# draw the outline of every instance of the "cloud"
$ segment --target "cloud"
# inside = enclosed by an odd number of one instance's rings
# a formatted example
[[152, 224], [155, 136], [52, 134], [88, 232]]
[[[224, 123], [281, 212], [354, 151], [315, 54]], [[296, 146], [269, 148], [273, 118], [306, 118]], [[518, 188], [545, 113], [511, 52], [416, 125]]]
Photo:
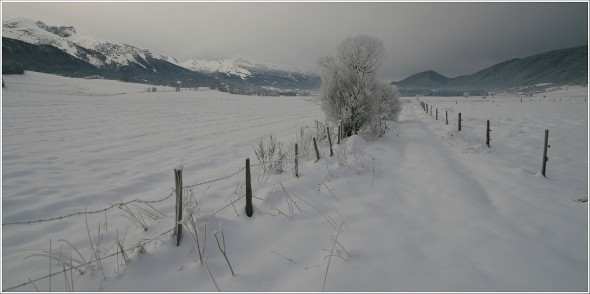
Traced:
[[587, 45], [587, 3], [303, 3], [79, 3], [3, 3], [3, 18], [26, 17], [41, 20], [50, 25], [74, 25], [79, 34], [91, 35], [106, 39], [112, 39], [177, 57], [181, 61], [189, 59], [231, 58], [237, 56], [248, 56], [256, 60], [282, 64], [306, 70], [317, 70], [317, 61], [320, 56], [333, 53], [338, 43], [348, 36], [359, 34], [368, 34], [384, 40], [388, 57], [380, 71], [382, 78], [388, 80], [399, 80], [417, 72], [431, 69], [451, 77], [472, 73], [485, 67], [516, 57], [523, 57], [550, 50]]

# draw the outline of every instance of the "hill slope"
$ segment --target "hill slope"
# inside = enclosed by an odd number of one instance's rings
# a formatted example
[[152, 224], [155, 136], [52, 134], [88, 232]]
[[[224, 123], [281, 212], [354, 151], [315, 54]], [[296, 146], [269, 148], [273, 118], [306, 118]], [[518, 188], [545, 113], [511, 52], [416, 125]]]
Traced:
[[429, 88], [435, 88], [439, 87], [444, 86], [448, 83], [450, 79], [434, 71], [430, 70], [429, 71], [421, 72], [408, 77], [400, 82], [397, 82], [397, 86], [401, 88], [416, 88], [420, 89]]
[[544, 83], [550, 83], [555, 85], [572, 84], [587, 84], [588, 80], [587, 72], [588, 68], [588, 46], [581, 46], [577, 47], [551, 51], [538, 54], [520, 59], [516, 58], [494, 65], [470, 75], [466, 75], [453, 78], [447, 78], [433, 71], [427, 71], [413, 75], [395, 84], [402, 89], [430, 89], [453, 90], [475, 90], [498, 91], [521, 87], [531, 86]]

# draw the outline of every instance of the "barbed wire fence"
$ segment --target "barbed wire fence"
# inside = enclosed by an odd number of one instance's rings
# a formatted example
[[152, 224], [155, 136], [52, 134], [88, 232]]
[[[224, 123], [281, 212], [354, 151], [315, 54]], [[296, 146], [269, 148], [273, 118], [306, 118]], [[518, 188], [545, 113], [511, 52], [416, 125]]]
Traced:
[[33, 279], [29, 279], [29, 280], [18, 285], [2, 289], [3, 292], [8, 292], [27, 285], [32, 284], [39, 281], [61, 274], [66, 273], [72, 270], [79, 270], [79, 268], [90, 266], [94, 263], [108, 258], [116, 256], [125, 252], [132, 252], [137, 249], [137, 250], [141, 250], [148, 244], [158, 240], [165, 235], [172, 232], [175, 229], [173, 228], [162, 233], [156, 237], [151, 239], [143, 239], [136, 244], [130, 247], [109, 255], [103, 256], [92, 260], [88, 262], [82, 263], [75, 266], [71, 266], [47, 275]]
[[[87, 262], [80, 263], [76, 265], [71, 264], [63, 269], [44, 276], [28, 280], [17, 285], [2, 289], [2, 291], [11, 291], [31, 284], [36, 287], [34, 283], [61, 274], [65, 274], [69, 271], [76, 270], [77, 272], [80, 268], [89, 266], [93, 263], [120, 255], [121, 254], [139, 249], [145, 251], [145, 246], [157, 240], [161, 240], [161, 238], [167, 234], [172, 233], [176, 230], [176, 226], [165, 231], [154, 238], [148, 239], [142, 239], [134, 245], [127, 248], [120, 248], [117, 252], [94, 258]], [[101, 213], [108, 211], [115, 208], [122, 208], [129, 204], [138, 203], [152, 204], [166, 201], [176, 194], [176, 189], [171, 189], [171, 192], [167, 195], [155, 200], [147, 200], [135, 199], [123, 202], [113, 203], [103, 208], [89, 211], [81, 211], [59, 216], [41, 219], [23, 221], [19, 221], [2, 223], [2, 227], [8, 226], [25, 225], [29, 225], [62, 220], [73, 217]], [[233, 173], [213, 179], [182, 186], [182, 190], [194, 188], [200, 186], [208, 185], [229, 179], [243, 172], [251, 167], [260, 167], [258, 174], [267, 172], [266, 168], [269, 164], [282, 163], [308, 158], [311, 147], [305, 152], [289, 157], [281, 158], [276, 160], [260, 162], [249, 166], [243, 166], [239, 168]], [[240, 195], [235, 199], [230, 199], [229, 203], [214, 212], [216, 214], [230, 206], [235, 206], [236, 202], [244, 198], [247, 193]], [[320, 131], [318, 126], [316, 135], [319, 135]], [[53, 253], [49, 251], [50, 259]], [[319, 152], [315, 155], [319, 158]], [[333, 146], [330, 141], [330, 148]], [[177, 224], [181, 220], [176, 220]], [[259, 182], [261, 181], [259, 176]]]
[[463, 103], [484, 102], [494, 103], [499, 102], [523, 103], [538, 102], [552, 103], [567, 102], [588, 102], [588, 96], [557, 97], [551, 96], [545, 96], [541, 97], [537, 96], [530, 97], [526, 96], [497, 96], [475, 97], [458, 97], [418, 96], [416, 97], [405, 97], [408, 98], [417, 98], [419, 102], [423, 102], [427, 103], [438, 102], [453, 104]]
[[[543, 154], [542, 161], [541, 174], [546, 178], [546, 166], [548, 159], [547, 152], [549, 147], [548, 140], [549, 130], [545, 128], [544, 133]], [[422, 101], [418, 98], [417, 99], [418, 105], [431, 117], [435, 117], [435, 120], [439, 120], [438, 117], [438, 108], [435, 108], [436, 112], [436, 115], [433, 115], [433, 109], [432, 100]], [[485, 145], [490, 148], [490, 131], [491, 133], [490, 124], [490, 120], [486, 120], [485, 127]], [[462, 112], [457, 112], [458, 116], [457, 120], [456, 120], [458, 128], [457, 133], [461, 132], [462, 128], [466, 128], [461, 124], [464, 120], [461, 116]], [[449, 125], [448, 114], [445, 109], [445, 119], [446, 125]], [[529, 102], [535, 102], [529, 96]], [[475, 102], [481, 102], [486, 100], [476, 100]], [[468, 126], [471, 128], [475, 128], [477, 126]], [[453, 108], [446, 108], [454, 111]], [[465, 142], [471, 144], [474, 142]], [[483, 143], [483, 135], [481, 140]], [[469, 102], [473, 102], [475, 101], [466, 101]], [[576, 101], [573, 97], [573, 101]], [[517, 102], [516, 100], [511, 102]], [[442, 102], [448, 102], [447, 100]], [[552, 101], [546, 101], [549, 102], [554, 102]], [[482, 130], [482, 134], [483, 134], [483, 127]], [[583, 100], [586, 102], [586, 99]], [[465, 141], [465, 138], [462, 139]], [[550, 98], [546, 98], [547, 100]], [[521, 101], [522, 104], [522, 98]]]
[[[176, 229], [174, 227], [167, 230], [154, 238], [148, 239], [143, 239], [134, 245], [128, 248], [119, 250], [117, 252], [96, 258], [86, 262], [75, 265], [71, 264], [67, 267], [59, 271], [40, 277], [28, 280], [17, 285], [2, 289], [2, 291], [11, 291], [34, 283], [61, 274], [66, 273], [72, 269], [78, 271], [78, 269], [89, 266], [93, 263], [109, 258], [114, 257], [125, 252], [133, 251], [139, 248], [145, 248], [145, 246], [155, 241], [160, 239], [167, 234], [172, 232]], [[2, 224], [2, 226], [29, 225], [33, 224], [63, 220], [67, 218], [93, 214], [102, 213], [115, 208], [121, 208], [129, 204], [136, 203], [142, 203], [151, 204], [166, 201], [176, 194], [176, 190], [172, 189], [168, 195], [155, 200], [148, 200], [134, 199], [129, 201], [114, 203], [109, 205], [104, 208], [88, 211], [82, 211], [59, 216], [42, 219], [24, 221], [8, 222]], [[241, 166], [236, 172], [223, 176], [217, 178], [188, 185], [182, 187], [183, 190], [190, 189], [200, 186], [207, 185], [220, 181], [229, 179], [243, 172], [246, 168]], [[256, 164], [252, 166], [260, 166], [263, 164]], [[226, 206], [215, 213], [223, 210]], [[54, 253], [49, 252], [50, 255]], [[238, 200], [242, 198], [241, 196]]]

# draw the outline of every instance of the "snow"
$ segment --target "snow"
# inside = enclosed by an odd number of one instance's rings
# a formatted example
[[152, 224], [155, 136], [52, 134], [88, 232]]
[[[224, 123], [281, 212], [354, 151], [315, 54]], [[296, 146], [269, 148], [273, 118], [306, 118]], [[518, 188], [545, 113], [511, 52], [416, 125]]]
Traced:
[[[174, 58], [161, 54], [152, 54], [149, 50], [139, 48], [113, 40], [103, 40], [97, 37], [77, 34], [73, 34], [67, 37], [63, 37], [47, 31], [39, 26], [36, 21], [25, 18], [15, 18], [3, 22], [3, 26], [2, 33], [3, 37], [11, 38], [34, 44], [44, 44], [51, 45], [79, 59], [86, 60], [95, 66], [101, 67], [107, 64], [127, 65], [132, 62], [144, 68], [143, 64], [136, 60], [135, 55], [145, 60], [147, 55], [176, 64], [178, 63]], [[85, 55], [81, 56], [75, 45], [99, 52], [107, 57], [104, 63], [94, 57]]]
[[[191, 59], [185, 62], [178, 64], [181, 66], [193, 71], [212, 73], [222, 73], [228, 75], [238, 76], [242, 79], [245, 79], [253, 75], [252, 70], [258, 71], [263, 70], [280, 71], [284, 71], [302, 73], [300, 70], [295, 69], [282, 65], [267, 63], [256, 62], [250, 58], [241, 56], [236, 58], [212, 60], [195, 60]], [[290, 75], [284, 76], [295, 81], [297, 80]]]
[[171, 56], [170, 56], [160, 53], [158, 58], [169, 62], [176, 65], [179, 65], [178, 60], [175, 58]]
[[223, 73], [227, 75], [232, 75], [239, 76], [242, 80], [252, 75], [250, 71], [236, 64], [233, 59], [207, 60], [193, 60], [191, 59], [179, 65], [193, 71], [203, 72], [210, 73]]
[[[10, 38], [33, 44], [45, 44], [53, 46], [77, 58], [85, 60], [78, 55], [78, 50], [75, 48], [74, 43], [66, 38], [56, 35], [41, 28], [36, 21], [24, 18], [16, 18], [3, 22], [2, 35], [3, 37]], [[95, 65], [100, 65], [100, 61], [92, 58], [89, 62]]]
[[[439, 109], [439, 121], [422, 110], [415, 98], [406, 98], [401, 115], [383, 138], [370, 140], [354, 135], [333, 148], [335, 155], [330, 157], [327, 142], [320, 142], [321, 160], [315, 164], [313, 153], [301, 154], [298, 178], [288, 168], [280, 175], [262, 175], [252, 147], [269, 134], [289, 146], [305, 124], [315, 129], [314, 120], [324, 118], [317, 102], [299, 97], [260, 97], [232, 95], [215, 91], [145, 92], [146, 85], [100, 80], [74, 79], [30, 72], [23, 75], [4, 75], [7, 87], [2, 91], [2, 223], [2, 290], [49, 274], [48, 249], [51, 238], [52, 248], [80, 260], [80, 255], [64, 239], [76, 247], [85, 260], [91, 259], [90, 239], [99, 240], [100, 257], [115, 254], [117, 233], [126, 249], [146, 239], [145, 253], [128, 252], [129, 263], [120, 254], [101, 261], [104, 270], [73, 274], [75, 291], [217, 291], [215, 282], [221, 291], [338, 291], [588, 291], [588, 204], [577, 200], [588, 197], [588, 104], [584, 100], [586, 88], [546, 93], [520, 103], [520, 97], [420, 98]], [[237, 173], [229, 178], [185, 189], [185, 211], [195, 209], [201, 244], [206, 225], [205, 264], [200, 261], [196, 245], [189, 233], [188, 215], [184, 215], [184, 238], [179, 247], [169, 232], [174, 223], [174, 197], [149, 205], [166, 215], [156, 220], [146, 219], [148, 231], [134, 225], [118, 205], [104, 212], [24, 225], [6, 225], [12, 222], [49, 218], [87, 210], [100, 210], [111, 204], [135, 199], [156, 200], [171, 195], [179, 163], [183, 163], [183, 185], [193, 185]], [[245, 174], [242, 170], [245, 158], [251, 158], [254, 215], [250, 219], [244, 212]], [[550, 129], [547, 179], [540, 174], [544, 129]], [[63, 273], [52, 277], [52, 291], [66, 291]], [[485, 120], [492, 121], [491, 148], [485, 147]], [[234, 278], [214, 236], [218, 237], [235, 272]], [[49, 278], [34, 282], [41, 292], [49, 289]], [[457, 112], [463, 113], [463, 131], [456, 131]], [[30, 283], [15, 291], [36, 291]], [[51, 271], [62, 270], [62, 265], [55, 259]], [[148, 206], [138, 202], [126, 205], [131, 209]], [[449, 111], [449, 125], [444, 124], [444, 110]]]

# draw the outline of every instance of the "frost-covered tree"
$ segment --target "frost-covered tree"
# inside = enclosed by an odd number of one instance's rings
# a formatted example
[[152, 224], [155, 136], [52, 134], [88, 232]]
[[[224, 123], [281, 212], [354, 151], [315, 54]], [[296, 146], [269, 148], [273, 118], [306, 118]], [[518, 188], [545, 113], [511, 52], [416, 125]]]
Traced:
[[401, 104], [399, 98], [399, 93], [396, 86], [381, 82], [374, 83], [373, 96], [375, 100], [373, 106], [376, 108], [371, 112], [374, 114], [374, 118], [381, 120], [397, 120], [397, 117], [401, 109]]
[[384, 47], [383, 42], [374, 37], [363, 35], [348, 37], [338, 46], [336, 56], [324, 56], [318, 61], [322, 70], [321, 75], [322, 84], [320, 91], [321, 106], [326, 116], [327, 120], [336, 123], [342, 122], [345, 134], [349, 136], [360, 131], [361, 129], [378, 120], [395, 119], [399, 110], [399, 96], [396, 89], [391, 86], [377, 81], [375, 77], [376, 71], [385, 59]]

